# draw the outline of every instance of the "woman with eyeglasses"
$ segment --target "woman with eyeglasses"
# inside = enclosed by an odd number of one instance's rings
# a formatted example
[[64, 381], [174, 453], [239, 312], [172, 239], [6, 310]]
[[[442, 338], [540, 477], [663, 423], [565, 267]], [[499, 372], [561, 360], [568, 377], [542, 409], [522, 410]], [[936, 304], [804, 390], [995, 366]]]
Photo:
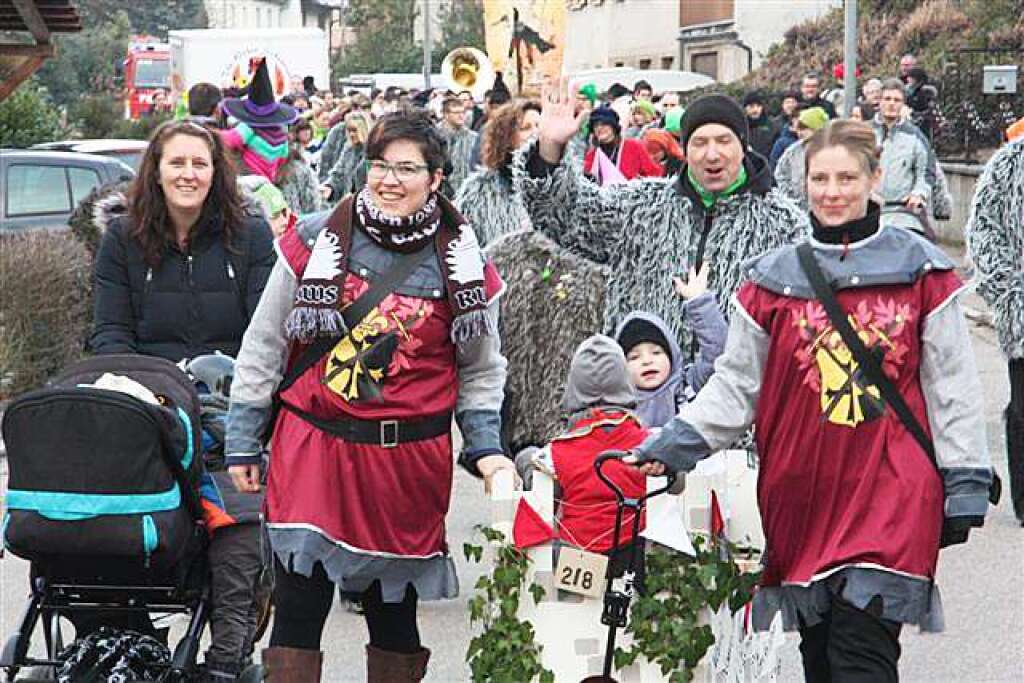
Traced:
[[369, 115], [361, 111], [354, 111], [346, 115], [343, 126], [346, 138], [345, 146], [333, 167], [328, 172], [325, 183], [320, 187], [324, 200], [336, 202], [346, 195], [360, 192], [366, 184], [366, 144], [371, 124]]
[[[265, 512], [275, 563], [275, 618], [270, 645], [261, 658], [271, 681], [321, 680], [321, 636], [336, 590], [360, 594], [369, 632], [367, 679], [372, 683], [422, 680], [430, 653], [421, 643], [417, 620], [418, 601], [455, 597], [457, 577], [444, 535], [452, 482], [452, 416], [464, 437], [460, 464], [489, 482], [499, 469], [514, 469], [498, 442], [505, 367], [497, 331], [499, 297], [504, 287], [493, 266], [485, 261], [471, 227], [440, 193], [446, 145], [426, 112], [389, 113], [377, 122], [366, 141], [366, 188], [345, 198], [332, 212], [309, 217], [278, 241], [279, 259], [236, 363], [227, 430], [226, 455], [237, 488], [258, 492], [259, 435], [271, 414], [271, 400], [285, 376], [305, 367], [279, 395], [281, 408], [274, 422]], [[361, 298], [377, 291], [384, 297], [356, 320], [350, 319]]]

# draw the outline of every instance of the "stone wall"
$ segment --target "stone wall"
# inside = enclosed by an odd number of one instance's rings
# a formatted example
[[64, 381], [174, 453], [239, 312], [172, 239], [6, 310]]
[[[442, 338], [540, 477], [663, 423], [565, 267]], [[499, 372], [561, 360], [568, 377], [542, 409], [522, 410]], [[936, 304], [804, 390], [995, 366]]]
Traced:
[[940, 241], [947, 244], [964, 245], [964, 231], [969, 215], [977, 179], [985, 166], [978, 164], [950, 163], [942, 163], [953, 199], [953, 209], [950, 219], [945, 221], [936, 221], [936, 230]]

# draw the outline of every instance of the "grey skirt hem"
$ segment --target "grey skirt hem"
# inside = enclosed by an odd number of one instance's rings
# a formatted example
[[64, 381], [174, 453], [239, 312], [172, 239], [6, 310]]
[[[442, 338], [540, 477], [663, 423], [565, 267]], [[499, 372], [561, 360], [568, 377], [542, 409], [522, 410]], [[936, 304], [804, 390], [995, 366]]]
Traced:
[[760, 587], [755, 594], [752, 606], [752, 623], [755, 630], [768, 630], [775, 615], [781, 611], [784, 630], [791, 631], [818, 624], [831, 608], [831, 598], [836, 595], [862, 611], [876, 595], [882, 598], [882, 618], [905, 624], [917, 624], [922, 632], [940, 632], [944, 630], [944, 616], [938, 587], [930, 580], [917, 578], [881, 569], [861, 567], [847, 567], [808, 586], [790, 585]]
[[459, 587], [454, 562], [448, 554], [425, 558], [384, 557], [358, 552], [332, 541], [316, 530], [304, 528], [276, 528], [270, 527], [268, 531], [273, 552], [282, 565], [290, 571], [308, 577], [312, 575], [314, 565], [318, 562], [322, 564], [329, 579], [345, 592], [360, 593], [368, 589], [374, 581], [380, 580], [383, 602], [396, 603], [403, 600], [408, 584], [414, 587], [420, 600], [430, 601], [458, 597]]

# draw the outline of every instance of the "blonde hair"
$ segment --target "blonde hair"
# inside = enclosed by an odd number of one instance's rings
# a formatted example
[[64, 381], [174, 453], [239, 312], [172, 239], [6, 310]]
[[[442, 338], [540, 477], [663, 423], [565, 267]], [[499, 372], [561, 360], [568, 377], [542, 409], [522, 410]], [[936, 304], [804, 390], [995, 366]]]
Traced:
[[357, 128], [357, 137], [361, 145], [365, 145], [369, 135], [370, 121], [368, 116], [363, 111], [352, 111], [345, 115], [344, 124], [347, 127], [351, 126]]
[[878, 146], [874, 130], [868, 123], [849, 119], [831, 121], [811, 136], [805, 143], [805, 172], [809, 170], [811, 159], [819, 152], [829, 147], [842, 147], [861, 162], [861, 165], [869, 175], [873, 175], [879, 167], [881, 151]]

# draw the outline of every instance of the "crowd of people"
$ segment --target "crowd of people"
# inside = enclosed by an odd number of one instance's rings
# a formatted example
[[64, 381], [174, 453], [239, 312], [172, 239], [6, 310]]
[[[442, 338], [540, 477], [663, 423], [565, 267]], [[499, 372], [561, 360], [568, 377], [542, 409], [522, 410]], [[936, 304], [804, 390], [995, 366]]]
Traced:
[[[139, 176], [106, 225], [97, 259], [94, 352], [139, 352], [176, 361], [218, 351], [236, 357], [224, 450], [232, 504], [259, 510], [272, 552], [274, 623], [262, 661], [268, 681], [320, 681], [323, 662], [321, 638], [336, 590], [360, 604], [368, 626], [367, 677], [371, 683], [422, 680], [431, 654], [420, 638], [418, 603], [456, 596], [459, 585], [444, 533], [453, 479], [452, 419], [463, 437], [458, 463], [488, 486], [498, 472], [546, 466], [559, 473], [565, 502], [594, 494], [591, 462], [608, 448], [629, 454], [616, 476], [639, 491], [646, 475], [688, 471], [712, 452], [740, 443], [758, 453], [760, 507], [768, 551], [753, 620], [763, 627], [781, 610], [786, 628], [799, 631], [807, 681], [898, 681], [899, 633], [905, 623], [937, 630], [943, 618], [934, 579], [940, 547], [966, 541], [970, 529], [982, 525], [992, 482], [977, 373], [959, 297], [963, 287], [949, 258], [928, 240], [931, 219], [948, 214], [950, 198], [927, 131], [914, 122], [918, 101], [935, 95], [921, 71], [905, 57], [899, 78], [868, 79], [849, 119], [838, 116], [844, 104], [822, 95], [817, 73], [781, 94], [703, 95], [684, 107], [679, 93], [658, 93], [644, 81], [599, 92], [593, 84], [549, 86], [539, 100], [512, 97], [499, 79], [478, 105], [470, 92], [392, 90], [336, 97], [311, 86], [277, 101], [262, 64], [242, 97], [226, 97], [210, 83], [191, 88], [188, 118], [163, 124], [153, 135]], [[981, 182], [970, 243], [1008, 355], [1013, 396], [1007, 417], [1011, 445], [1024, 443], [1020, 291], [1024, 141], [1002, 150]], [[213, 639], [205, 662], [208, 680], [233, 680], [252, 656], [261, 531], [252, 514], [210, 526], [216, 552]], [[807, 258], [816, 263], [853, 328], [909, 410], [907, 419], [852, 347], [810, 275]], [[1024, 521], [1024, 463], [1010, 461], [1015, 512]], [[582, 537], [602, 534], [593, 519], [574, 517], [567, 502], [565, 523]], [[927, 447], [907, 420], [926, 425]]]

